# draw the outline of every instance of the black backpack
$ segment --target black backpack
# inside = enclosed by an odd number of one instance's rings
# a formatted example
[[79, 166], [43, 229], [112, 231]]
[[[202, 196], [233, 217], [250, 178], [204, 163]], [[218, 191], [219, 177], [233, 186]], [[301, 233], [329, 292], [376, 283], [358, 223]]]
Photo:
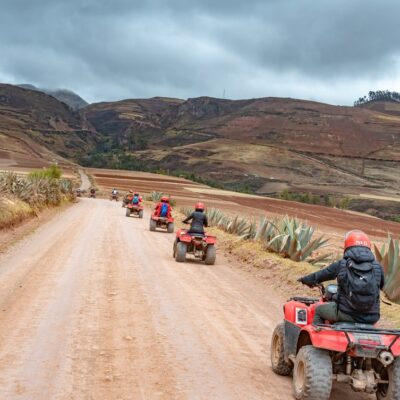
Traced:
[[347, 267], [342, 279], [340, 286], [342, 294], [346, 296], [347, 300], [354, 310], [361, 312], [368, 312], [373, 308], [379, 296], [379, 286], [374, 271], [373, 265], [368, 262], [358, 264], [349, 258], [346, 263]]

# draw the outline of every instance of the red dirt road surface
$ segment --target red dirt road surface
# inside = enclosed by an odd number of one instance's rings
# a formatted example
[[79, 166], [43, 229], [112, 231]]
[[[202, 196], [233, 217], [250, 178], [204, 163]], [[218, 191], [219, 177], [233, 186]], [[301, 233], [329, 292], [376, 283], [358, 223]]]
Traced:
[[[173, 235], [148, 230], [148, 209], [143, 220], [125, 217], [121, 204], [99, 199], [82, 199], [79, 203], [59, 214], [0, 257], [0, 399], [15, 400], [71, 399], [122, 400], [164, 399], [245, 400], [292, 400], [291, 379], [277, 376], [272, 372], [269, 361], [269, 343], [272, 330], [281, 317], [283, 299], [251, 275], [227, 263], [221, 254], [215, 266], [206, 266], [197, 262], [177, 263], [172, 258]], [[341, 400], [350, 396], [353, 400], [372, 399], [335, 386], [331, 399]]]

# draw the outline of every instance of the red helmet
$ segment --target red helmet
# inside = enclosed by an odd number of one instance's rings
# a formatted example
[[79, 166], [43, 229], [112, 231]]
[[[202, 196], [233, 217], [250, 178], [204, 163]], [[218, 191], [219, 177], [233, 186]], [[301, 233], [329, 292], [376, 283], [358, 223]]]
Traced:
[[359, 230], [353, 230], [346, 233], [345, 238], [344, 247], [345, 249], [349, 248], [353, 246], [361, 246], [371, 248], [372, 247], [371, 242], [368, 237], [365, 233]]
[[204, 203], [200, 202], [197, 202], [195, 206], [195, 209], [198, 210], [204, 210], [205, 208]]
[[161, 202], [164, 202], [169, 203], [169, 198], [165, 196], [162, 196], [161, 198]]

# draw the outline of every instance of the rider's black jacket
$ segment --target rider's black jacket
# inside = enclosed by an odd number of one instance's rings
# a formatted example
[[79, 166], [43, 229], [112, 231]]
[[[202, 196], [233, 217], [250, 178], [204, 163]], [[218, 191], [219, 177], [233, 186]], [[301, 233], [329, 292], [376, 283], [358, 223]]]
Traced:
[[204, 212], [195, 210], [197, 211], [192, 212], [192, 213], [182, 222], [187, 223], [191, 220], [191, 224], [190, 228], [189, 233], [204, 233], [204, 227], [208, 227], [208, 220], [206, 215]]
[[340, 281], [346, 272], [347, 264], [347, 260], [351, 259], [354, 263], [359, 264], [368, 262], [372, 264], [375, 277], [378, 286], [381, 290], [384, 285], [384, 275], [382, 267], [376, 260], [372, 252], [369, 248], [361, 246], [355, 246], [347, 249], [344, 253], [344, 258], [331, 264], [327, 267], [321, 270], [306, 276], [301, 279], [304, 284], [314, 284], [319, 283], [337, 278], [339, 287], [338, 306], [339, 310], [346, 314], [350, 315], [356, 322], [365, 323], [374, 323], [378, 321], [380, 316], [380, 299], [378, 295], [374, 305], [370, 311], [363, 313], [361, 313], [352, 307], [349, 300], [346, 296], [340, 294]]

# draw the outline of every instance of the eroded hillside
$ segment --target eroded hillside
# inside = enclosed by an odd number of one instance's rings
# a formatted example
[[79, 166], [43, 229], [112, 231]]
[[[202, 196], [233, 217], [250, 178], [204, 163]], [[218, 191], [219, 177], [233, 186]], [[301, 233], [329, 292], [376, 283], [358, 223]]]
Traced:
[[39, 166], [55, 159], [62, 162], [67, 158], [71, 160], [78, 156], [86, 153], [96, 144], [97, 134], [83, 119], [79, 114], [73, 111], [63, 103], [53, 97], [43, 93], [0, 83], [0, 141], [1, 163], [4, 167], [13, 165], [26, 166]]

